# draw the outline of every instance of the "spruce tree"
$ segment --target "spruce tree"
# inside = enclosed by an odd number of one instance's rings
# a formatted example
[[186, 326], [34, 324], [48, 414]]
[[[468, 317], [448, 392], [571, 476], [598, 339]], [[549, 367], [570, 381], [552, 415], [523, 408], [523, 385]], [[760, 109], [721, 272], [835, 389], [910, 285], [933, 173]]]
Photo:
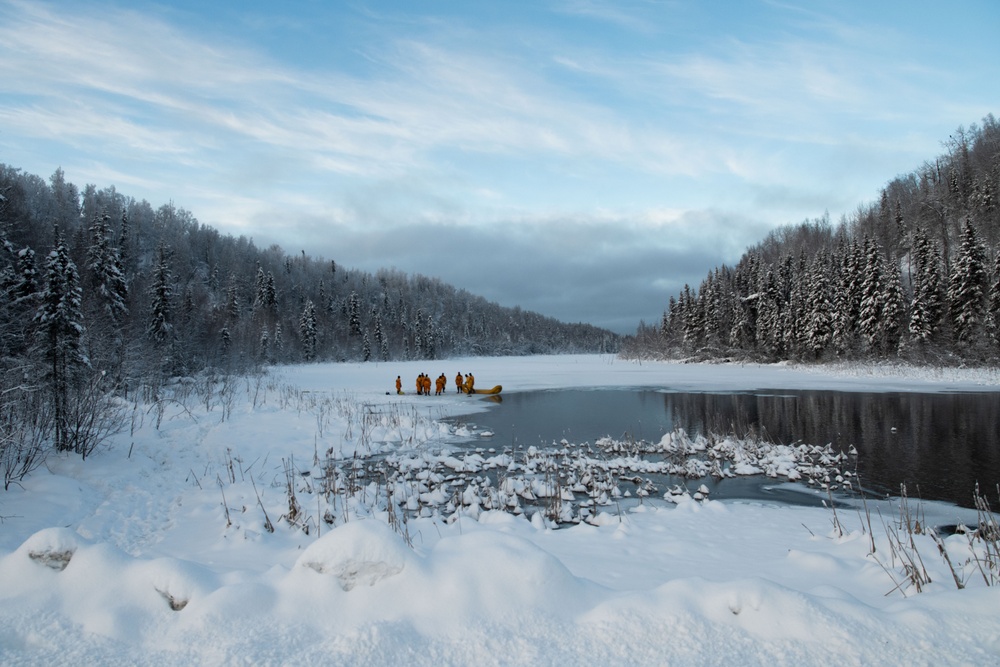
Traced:
[[381, 351], [385, 346], [385, 339], [382, 326], [381, 316], [376, 312], [373, 313], [374, 325], [374, 331], [373, 335], [375, 348]]
[[73, 448], [69, 436], [70, 426], [68, 422], [70, 393], [78, 371], [88, 363], [83, 350], [84, 327], [82, 317], [82, 297], [77, 270], [62, 236], [57, 229], [54, 248], [48, 255], [45, 268], [45, 279], [34, 318], [41, 354], [45, 364], [44, 376], [51, 394], [55, 429], [54, 433], [56, 450], [63, 451]]
[[814, 261], [810, 270], [806, 297], [808, 317], [805, 329], [805, 345], [808, 352], [814, 357], [818, 358], [823, 354], [831, 343], [833, 330], [833, 312], [832, 297], [827, 272], [827, 258], [821, 253]]
[[259, 340], [258, 355], [258, 359], [262, 362], [268, 363], [271, 360], [270, 355], [270, 338], [266, 328], [262, 330]]
[[258, 263], [255, 280], [254, 300], [252, 306], [254, 313], [258, 312], [264, 308], [267, 300], [266, 291], [266, 277], [262, 267]]
[[413, 325], [414, 355], [414, 359], [423, 359], [423, 338], [422, 334], [423, 322], [423, 314], [422, 309], [418, 309], [415, 316], [415, 321]]
[[110, 319], [112, 323], [119, 323], [124, 320], [127, 313], [128, 288], [121, 259], [117, 249], [110, 241], [110, 217], [106, 214], [96, 216], [90, 228], [91, 243], [88, 249], [87, 261], [91, 290], [99, 300], [102, 313]]
[[883, 287], [881, 326], [881, 344], [883, 354], [890, 355], [895, 354], [899, 348], [905, 308], [901, 282], [900, 270], [897, 262], [883, 263], [885, 277]]
[[348, 305], [349, 327], [350, 336], [360, 336], [362, 332], [360, 316], [360, 303], [359, 298], [356, 292], [351, 292]]
[[303, 349], [303, 356], [306, 361], [311, 361], [315, 359], [317, 351], [318, 334], [317, 327], [317, 321], [314, 303], [310, 300], [307, 300], [304, 310], [300, 318], [299, 326]]
[[838, 244], [833, 264], [835, 268], [832, 283], [835, 287], [833, 294], [831, 325], [831, 345], [835, 353], [839, 356], [845, 356], [853, 344], [853, 334], [851, 324], [851, 308], [852, 298], [850, 292], [850, 279], [848, 275], [852, 264], [851, 259], [851, 247], [842, 239]]
[[226, 293], [226, 314], [229, 322], [237, 322], [240, 318], [240, 313], [241, 309], [240, 305], [238, 281], [235, 273], [231, 273]]
[[805, 253], [799, 255], [798, 261], [790, 263], [790, 272], [787, 279], [787, 304], [782, 313], [782, 333], [784, 338], [786, 354], [790, 356], [800, 356], [807, 347], [807, 329], [809, 318], [808, 298], [807, 294], [809, 283], [809, 273], [806, 267]]
[[959, 253], [954, 266], [949, 288], [949, 304], [956, 342], [964, 344], [973, 343], [982, 330], [985, 316], [988, 277], [986, 263], [986, 251], [971, 220], [966, 219], [960, 243]]
[[908, 327], [908, 331], [913, 340], [921, 344], [929, 343], [936, 335], [939, 329], [942, 311], [940, 254], [935, 245], [921, 228], [914, 234], [913, 249], [914, 259], [913, 290]]
[[993, 280], [990, 287], [987, 323], [991, 338], [994, 346], [1000, 345], [1000, 251], [995, 256], [993, 268]]
[[151, 300], [150, 317], [146, 332], [156, 346], [162, 350], [171, 340], [173, 330], [172, 323], [172, 315], [173, 279], [168, 260], [168, 252], [164, 245], [160, 245], [157, 252], [157, 262], [154, 268], [150, 292]]
[[864, 271], [860, 288], [861, 294], [860, 307], [858, 317], [858, 329], [869, 350], [878, 352], [881, 347], [883, 327], [882, 319], [885, 293], [882, 284], [886, 276], [886, 272], [880, 244], [867, 237], [864, 242], [865, 254]]
[[37, 298], [38, 271], [35, 252], [31, 248], [25, 247], [17, 253], [16, 274], [10, 287], [10, 295], [13, 303], [19, 305], [31, 305]]
[[269, 311], [274, 313], [278, 305], [277, 292], [275, 285], [275, 280], [272, 272], [268, 271], [266, 275], [264, 295], [264, 304]]
[[284, 351], [284, 342], [281, 324], [281, 322], [275, 323], [275, 328], [273, 342], [273, 348], [275, 352], [275, 356], [280, 360]]
[[771, 357], [779, 357], [782, 350], [780, 333], [781, 317], [780, 298], [775, 275], [772, 268], [768, 268], [763, 277], [763, 284], [759, 287], [758, 312], [756, 331], [756, 339], [758, 348], [767, 355]]
[[699, 293], [703, 314], [703, 335], [705, 343], [710, 346], [717, 346], [721, 341], [721, 319], [719, 311], [719, 301], [717, 292], [718, 282], [714, 274], [710, 273], [701, 285]]

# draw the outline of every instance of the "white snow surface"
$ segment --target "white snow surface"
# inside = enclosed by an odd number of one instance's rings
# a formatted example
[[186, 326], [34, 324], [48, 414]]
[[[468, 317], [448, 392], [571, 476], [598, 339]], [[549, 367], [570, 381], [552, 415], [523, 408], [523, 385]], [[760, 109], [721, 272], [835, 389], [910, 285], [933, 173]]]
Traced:
[[[390, 516], [354, 499], [332, 525], [320, 520], [327, 501], [315, 491], [325, 453], [420, 452], [445, 446], [457, 433], [438, 418], [490, 408], [488, 400], [454, 394], [454, 373], [474, 372], [478, 388], [502, 384], [505, 392], [572, 387], [657, 387], [698, 390], [769, 388], [908, 391], [1000, 390], [996, 370], [931, 370], [899, 366], [704, 365], [622, 361], [611, 356], [582, 355], [514, 358], [470, 358], [400, 363], [324, 364], [274, 368], [263, 380], [243, 379], [206, 399], [178, 384], [176, 398], [156, 406], [133, 404], [131, 425], [84, 462], [74, 455], [50, 455], [46, 465], [0, 496], [0, 665], [584, 665], [1000, 665], [1000, 591], [974, 569], [968, 536], [945, 536], [944, 543], [966, 586], [960, 591], [930, 536], [913, 538], [932, 582], [921, 591], [895, 589], [904, 578], [880, 526], [893, 523], [894, 503], [881, 502], [872, 541], [861, 510], [839, 510], [840, 535], [831, 510], [755, 502], [652, 498], [621, 513], [603, 512], [591, 523], [557, 528], [539, 515], [478, 511], [447, 519], [437, 512], [390, 527]], [[927, 523], [975, 522], [974, 513], [945, 504], [923, 503]], [[413, 380], [419, 372], [449, 377], [449, 393], [440, 397], [413, 396]], [[290, 523], [285, 468], [296, 470], [297, 498], [310, 533]], [[399, 374], [407, 395], [397, 396], [392, 385]], [[376, 480], [367, 480], [372, 498], [380, 491]]]

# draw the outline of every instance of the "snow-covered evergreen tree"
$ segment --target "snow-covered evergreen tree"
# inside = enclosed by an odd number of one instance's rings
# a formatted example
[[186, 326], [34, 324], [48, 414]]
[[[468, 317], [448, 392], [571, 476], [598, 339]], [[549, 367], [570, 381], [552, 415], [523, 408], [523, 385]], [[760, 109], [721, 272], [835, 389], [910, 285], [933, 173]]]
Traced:
[[718, 346], [721, 342], [721, 315], [720, 311], [718, 278], [717, 274], [709, 273], [699, 290], [699, 294], [703, 315], [703, 334], [705, 343], [710, 346]]
[[913, 340], [922, 344], [930, 342], [936, 335], [939, 329], [942, 315], [941, 278], [941, 265], [940, 254], [936, 246], [921, 228], [915, 232], [913, 243], [913, 261], [914, 267], [911, 304], [908, 331]]
[[864, 242], [865, 254], [864, 272], [860, 288], [861, 292], [860, 310], [858, 316], [858, 328], [869, 350], [876, 352], [880, 350], [883, 339], [883, 314], [885, 293], [883, 287], [883, 282], [886, 278], [887, 273], [881, 248], [878, 243], [867, 237]]
[[416, 311], [413, 327], [414, 353], [413, 359], [423, 359], [424, 358], [422, 329], [423, 331], [423, 312], [421, 308]]
[[358, 294], [352, 291], [349, 297], [348, 307], [349, 325], [349, 331], [351, 336], [360, 336], [362, 332], [360, 314], [360, 304]]
[[151, 304], [149, 321], [146, 332], [158, 348], [162, 348], [170, 342], [173, 334], [172, 317], [173, 277], [170, 269], [167, 250], [164, 245], [160, 245], [157, 252], [157, 262], [154, 268], [150, 290]]
[[126, 274], [126, 278], [133, 269], [134, 257], [133, 246], [133, 236], [131, 227], [131, 223], [127, 208], [123, 207], [117, 244], [119, 251], [119, 257], [123, 271]]
[[751, 317], [753, 304], [756, 300], [756, 294], [746, 297], [736, 298], [733, 303], [732, 325], [730, 329], [728, 341], [730, 346], [739, 350], [749, 351], [753, 348], [755, 327]]
[[428, 315], [425, 319], [421, 335], [423, 342], [422, 347], [426, 359], [436, 359], [437, 335], [435, 328], [433, 319]]
[[804, 341], [807, 351], [814, 357], [821, 357], [831, 343], [833, 330], [833, 300], [827, 270], [827, 257], [822, 253], [814, 260], [810, 269], [806, 297], [808, 316], [804, 333]]
[[905, 306], [899, 267], [895, 261], [891, 263], [884, 263], [884, 274], [881, 323], [881, 342], [883, 355], [893, 354], [898, 350], [902, 331]]
[[68, 435], [69, 394], [77, 372], [88, 363], [83, 348], [82, 294], [76, 266], [62, 237], [57, 228], [54, 247], [48, 256], [45, 268], [45, 277], [34, 319], [36, 326], [41, 357], [44, 361], [44, 375], [52, 397], [52, 404], [55, 423], [55, 445], [57, 450], [63, 451], [73, 448]]
[[986, 259], [986, 251], [971, 220], [967, 219], [963, 230], [958, 256], [955, 262], [949, 288], [949, 303], [952, 323], [956, 341], [960, 343], [973, 343], [981, 331], [985, 318], [988, 277]]
[[316, 358], [318, 338], [317, 320], [314, 303], [310, 300], [307, 300], [304, 310], [300, 318], [299, 327], [303, 350], [303, 356], [306, 361], [311, 361]]
[[110, 218], [106, 213], [95, 216], [90, 228], [91, 240], [87, 256], [87, 265], [90, 281], [90, 288], [101, 304], [101, 310], [114, 324], [123, 321], [127, 312], [128, 287], [118, 249], [110, 242]]
[[36, 256], [35, 252], [30, 248], [26, 247], [17, 252], [16, 274], [10, 287], [10, 297], [13, 303], [19, 305], [31, 305], [37, 298], [38, 274]]
[[686, 348], [690, 351], [694, 351], [701, 347], [704, 341], [704, 309], [698, 295], [693, 294], [689, 285], [685, 284], [684, 291], [682, 295], [683, 305], [683, 338]]
[[831, 347], [838, 356], [845, 356], [852, 347], [854, 338], [851, 315], [852, 303], [851, 284], [852, 280], [849, 276], [852, 266], [852, 251], [850, 245], [841, 238], [836, 250], [833, 264], [836, 268], [832, 282], [834, 287], [833, 294], [831, 325]]
[[231, 273], [226, 292], [226, 313], [227, 317], [230, 322], [236, 322], [240, 319], [241, 309], [239, 295], [239, 288], [236, 275]]
[[266, 277], [262, 267], [258, 263], [254, 285], [254, 298], [252, 306], [255, 313], [261, 310], [265, 307], [266, 299]]
[[258, 355], [258, 359], [263, 362], [271, 362], [270, 339], [268, 331], [266, 328], [262, 330], [259, 340]]
[[764, 274], [762, 284], [759, 288], [758, 311], [756, 334], [757, 347], [768, 356], [777, 357], [781, 355], [783, 350], [782, 339], [780, 332], [781, 320], [781, 309], [780, 296], [775, 275], [772, 269], [768, 268]]
[[[377, 312], [373, 312], [374, 328], [373, 336], [374, 340], [374, 347], [379, 350], [381, 358], [381, 353], [384, 349], [387, 353], [387, 347], [382, 325], [382, 320], [380, 314]], [[382, 360], [387, 360], [383, 356]]]
[[269, 270], [266, 275], [264, 295], [264, 304], [267, 309], [272, 312], [276, 310], [278, 303], [278, 297], [273, 273]]
[[786, 285], [787, 302], [782, 314], [782, 331], [786, 353], [790, 356], [801, 356], [807, 347], [807, 328], [809, 321], [809, 301], [807, 293], [809, 285], [809, 273], [806, 267], [805, 254], [800, 254], [797, 262], [789, 261]]

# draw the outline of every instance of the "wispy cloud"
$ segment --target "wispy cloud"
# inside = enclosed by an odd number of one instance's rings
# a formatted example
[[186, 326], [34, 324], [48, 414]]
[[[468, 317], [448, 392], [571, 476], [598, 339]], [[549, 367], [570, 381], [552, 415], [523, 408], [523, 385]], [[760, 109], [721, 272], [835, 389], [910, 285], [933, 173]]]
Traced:
[[555, 10], [564, 14], [587, 18], [617, 26], [638, 33], [655, 33], [659, 31], [655, 22], [645, 15], [643, 9], [656, 5], [667, 5], [675, 3], [649, 1], [641, 2], [628, 2], [597, 0], [566, 0], [558, 3], [554, 6]]
[[[73, 17], [45, 5], [9, 4], [1, 34], [0, 86], [33, 102], [28, 105], [3, 105], [7, 118], [18, 119], [19, 131], [118, 141], [172, 154], [178, 153], [177, 126], [183, 127], [187, 145], [212, 150], [225, 138], [308, 155], [312, 167], [343, 173], [375, 175], [431, 166], [428, 154], [443, 150], [489, 154], [574, 156], [667, 169], [675, 163], [679, 142], [669, 135], [645, 127], [641, 138], [623, 116], [605, 106], [575, 96], [530, 70], [524, 62], [407, 40], [398, 40], [380, 54], [382, 66], [376, 79], [359, 80], [344, 72], [306, 73], [285, 68], [237, 44], [207, 45], [150, 16], [126, 11], [104, 11], [98, 21], [85, 11]], [[149, 140], [162, 133], [167, 141]]]

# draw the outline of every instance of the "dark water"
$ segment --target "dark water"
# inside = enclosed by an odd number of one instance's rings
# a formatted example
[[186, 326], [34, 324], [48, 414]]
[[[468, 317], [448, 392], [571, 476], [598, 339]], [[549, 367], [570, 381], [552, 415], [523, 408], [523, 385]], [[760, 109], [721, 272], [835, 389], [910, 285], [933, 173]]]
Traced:
[[657, 390], [555, 390], [509, 394], [486, 412], [465, 419], [494, 434], [491, 446], [498, 448], [550, 444], [564, 440], [577, 445], [607, 436], [655, 441], [678, 426], [693, 435], [711, 432], [744, 435], [754, 429], [770, 442], [826, 445], [846, 451], [853, 445], [858, 451], [858, 471], [865, 488], [877, 493], [898, 495], [904, 482], [909, 496], [970, 506], [977, 481], [990, 502], [996, 501], [1000, 470], [1000, 393], [852, 393], [828, 391], [764, 391], [721, 393], [665, 393]]

